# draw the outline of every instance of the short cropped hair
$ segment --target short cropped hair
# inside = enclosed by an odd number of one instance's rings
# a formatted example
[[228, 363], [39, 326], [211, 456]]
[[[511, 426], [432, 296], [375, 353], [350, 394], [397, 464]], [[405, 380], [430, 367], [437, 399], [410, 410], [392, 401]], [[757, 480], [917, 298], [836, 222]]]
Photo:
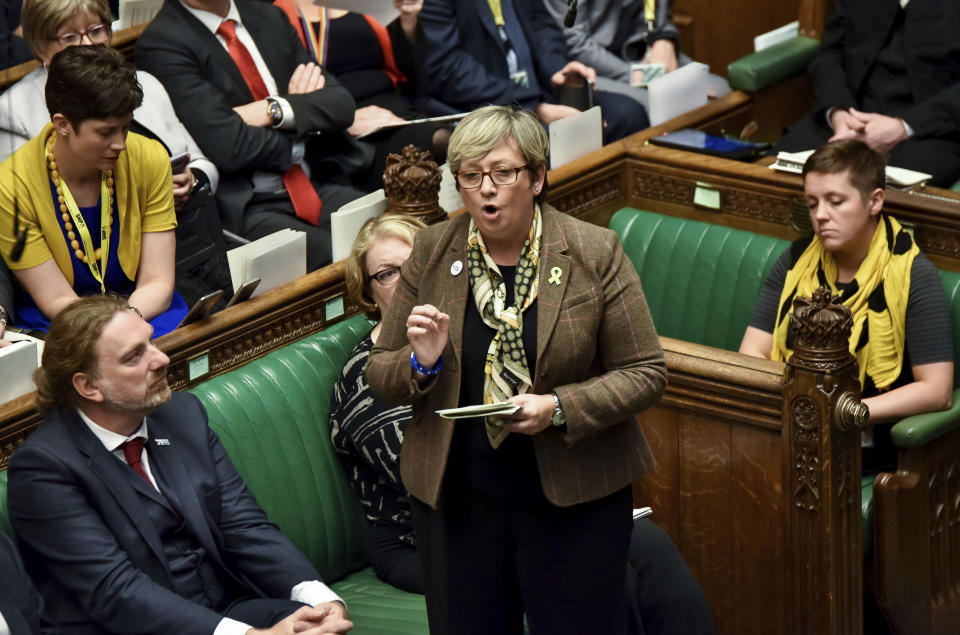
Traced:
[[90, 13], [95, 15], [105, 24], [109, 26], [112, 21], [109, 5], [106, 0], [24, 0], [21, 11], [21, 25], [24, 39], [35, 56], [39, 59], [41, 50], [44, 45], [57, 39], [57, 32], [68, 20], [82, 13]]
[[57, 53], [50, 62], [45, 90], [46, 104], [51, 117], [60, 112], [77, 131], [85, 120], [128, 116], [142, 104], [143, 92], [137, 78], [135, 68], [118, 50], [100, 45], [92, 46], [71, 46]]
[[[451, 136], [447, 155], [450, 171], [456, 174], [459, 170], [462, 162], [482, 157], [504, 139], [511, 141], [523, 157], [527, 166], [533, 171], [546, 164], [549, 153], [549, 138], [543, 126], [531, 111], [507, 106], [485, 106], [470, 113], [458, 124]], [[538, 201], [542, 200], [546, 192], [546, 183], [537, 197]]]
[[848, 173], [851, 184], [858, 190], [864, 200], [876, 189], [884, 189], [886, 181], [885, 176], [886, 158], [883, 154], [876, 152], [860, 141], [849, 139], [844, 139], [823, 144], [805, 162], [802, 172], [803, 179], [811, 172], [827, 174]]
[[34, 372], [34, 381], [36, 385], [36, 407], [42, 414], [58, 406], [75, 405], [78, 401], [78, 395], [73, 386], [72, 380], [75, 373], [80, 372], [96, 376], [98, 367], [96, 345], [100, 338], [105, 325], [118, 313], [130, 309], [127, 300], [117, 295], [109, 294], [83, 297], [72, 303], [58, 313], [51, 322], [44, 346], [41, 367]]
[[380, 308], [376, 306], [369, 292], [370, 277], [366, 264], [366, 257], [373, 245], [379, 240], [390, 237], [399, 239], [412, 246], [416, 232], [426, 225], [415, 217], [398, 214], [384, 214], [370, 219], [362, 226], [354, 242], [347, 260], [345, 278], [348, 296], [355, 301], [370, 319], [379, 320], [382, 316]]

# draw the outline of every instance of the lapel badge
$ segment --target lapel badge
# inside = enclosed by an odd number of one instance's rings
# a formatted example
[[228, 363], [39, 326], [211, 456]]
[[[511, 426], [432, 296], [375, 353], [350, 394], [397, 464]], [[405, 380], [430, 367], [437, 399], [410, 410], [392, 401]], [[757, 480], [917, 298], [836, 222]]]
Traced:
[[163, 438], [157, 438], [156, 437], [155, 442], [157, 446], [168, 446], [171, 444], [170, 443], [169, 439]]
[[450, 270], [451, 275], [456, 276], [460, 274], [463, 269], [463, 265], [462, 261], [457, 260], [452, 263]]
[[560, 267], [552, 267], [550, 271], [550, 276], [547, 283], [553, 284], [559, 286], [561, 282], [562, 270]]

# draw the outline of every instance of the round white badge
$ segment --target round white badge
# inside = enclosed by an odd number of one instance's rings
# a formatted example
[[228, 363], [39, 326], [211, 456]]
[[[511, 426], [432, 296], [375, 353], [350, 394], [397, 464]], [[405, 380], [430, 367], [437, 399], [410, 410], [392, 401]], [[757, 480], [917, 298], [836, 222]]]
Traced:
[[453, 262], [450, 269], [450, 273], [454, 276], [459, 275], [463, 269], [463, 263], [459, 260]]

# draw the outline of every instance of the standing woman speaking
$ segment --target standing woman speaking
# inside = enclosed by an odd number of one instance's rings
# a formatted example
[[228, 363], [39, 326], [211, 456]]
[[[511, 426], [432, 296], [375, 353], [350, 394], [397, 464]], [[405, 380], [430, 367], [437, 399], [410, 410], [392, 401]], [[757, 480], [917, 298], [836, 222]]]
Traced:
[[[653, 467], [651, 453], [634, 415], [659, 401], [666, 384], [666, 366], [638, 276], [613, 232], [573, 219], [544, 204], [548, 136], [532, 112], [491, 105], [467, 115], [451, 137], [448, 158], [468, 213], [419, 232], [367, 366], [369, 386], [386, 399], [414, 405], [401, 456], [401, 476], [413, 499], [413, 518], [420, 548], [431, 634], [487, 633], [521, 634], [525, 612], [532, 634], [598, 633], [616, 635], [626, 631], [625, 566], [632, 523], [631, 482]], [[450, 421], [435, 414], [438, 409], [510, 400], [521, 407], [510, 417]]]

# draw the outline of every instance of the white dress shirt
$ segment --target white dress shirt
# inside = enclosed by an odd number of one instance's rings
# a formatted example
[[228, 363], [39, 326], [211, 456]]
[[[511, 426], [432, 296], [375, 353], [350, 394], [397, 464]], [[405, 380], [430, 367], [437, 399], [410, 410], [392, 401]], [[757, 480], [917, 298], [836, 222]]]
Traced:
[[[128, 465], [121, 447], [125, 441], [141, 438], [148, 442], [149, 438], [146, 417], [135, 432], [129, 436], [124, 436], [106, 429], [92, 421], [79, 407], [77, 411], [83, 421], [109, 452], [118, 458], [124, 465]], [[318, 580], [301, 581], [291, 589], [290, 599], [313, 606], [325, 602], [338, 601], [345, 604], [339, 596], [323, 583]], [[252, 626], [224, 616], [218, 624], [213, 635], [244, 635]], [[159, 488], [150, 468], [146, 442], [141, 453], [142, 466], [154, 487], [160, 492]], [[10, 635], [5, 629], [6, 624], [0, 614], [0, 635]]]

